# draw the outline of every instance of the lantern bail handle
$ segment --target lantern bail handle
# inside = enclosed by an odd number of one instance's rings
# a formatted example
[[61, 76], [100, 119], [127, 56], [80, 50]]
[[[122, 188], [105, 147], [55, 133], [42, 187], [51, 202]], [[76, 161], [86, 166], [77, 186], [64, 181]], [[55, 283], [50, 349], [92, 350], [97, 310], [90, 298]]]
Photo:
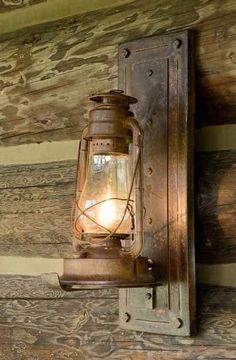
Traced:
[[135, 167], [137, 167], [134, 171], [135, 181], [134, 185], [135, 195], [135, 239], [131, 246], [127, 249], [124, 248], [123, 253], [125, 255], [129, 255], [132, 257], [138, 257], [141, 253], [144, 244], [143, 225], [143, 197], [142, 174], [142, 154], [143, 136], [143, 131], [138, 122], [134, 117], [128, 117], [127, 124], [131, 131], [133, 135], [133, 163]]

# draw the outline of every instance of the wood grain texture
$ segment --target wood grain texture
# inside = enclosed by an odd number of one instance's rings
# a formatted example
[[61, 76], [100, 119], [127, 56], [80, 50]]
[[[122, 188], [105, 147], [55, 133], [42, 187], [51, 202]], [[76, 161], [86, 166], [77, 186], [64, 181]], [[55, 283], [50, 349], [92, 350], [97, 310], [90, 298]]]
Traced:
[[196, 185], [197, 198], [196, 209], [196, 241], [198, 253], [198, 262], [215, 263], [236, 262], [236, 228], [235, 224], [236, 214], [236, 150], [231, 151], [213, 152], [205, 152], [197, 154]]
[[9, 145], [49, 140], [75, 139], [79, 137], [86, 122], [88, 106], [87, 95], [117, 87], [117, 58], [118, 44], [132, 40], [182, 28], [193, 28], [196, 34], [196, 59], [199, 94], [199, 111], [197, 125], [235, 123], [235, 113], [236, 107], [234, 99], [236, 93], [235, 70], [235, 54], [236, 34], [235, 29], [236, 3], [232, 0], [221, 1], [217, 0], [181, 0], [171, 1], [151, 0], [146, 2], [139, 0], [128, 4], [108, 9], [98, 10], [53, 23], [38, 26], [9, 35], [1, 36], [0, 83], [1, 96], [0, 103], [1, 139], [0, 144]]
[[0, 227], [0, 254], [13, 255], [55, 257], [66, 257], [72, 255], [72, 235], [70, 223], [70, 216], [75, 173], [76, 161], [66, 161], [62, 162], [21, 166], [8, 166], [0, 168], [0, 206], [1, 210]]
[[0, 0], [0, 13], [7, 12], [17, 9], [26, 7], [27, 6], [34, 5], [43, 2], [48, 1], [46, 0]]
[[81, 290], [76, 292], [68, 292], [60, 290], [49, 289], [43, 282], [40, 276], [32, 276], [10, 275], [0, 275], [0, 299], [49, 299], [70, 299], [77, 298], [75, 299], [101, 298], [109, 298], [118, 299], [118, 290], [109, 288], [95, 291], [91, 290], [90, 291], [86, 290], [85, 291]]
[[[200, 360], [235, 359], [236, 349], [236, 334], [235, 309], [236, 293], [234, 288], [201, 287], [198, 292], [199, 304], [199, 330], [198, 335], [192, 338], [165, 336], [123, 330], [118, 325], [118, 303], [116, 298], [107, 297], [106, 292], [98, 297], [72, 298], [53, 298], [50, 294], [48, 299], [30, 298], [15, 297], [14, 288], [12, 288], [12, 300], [8, 292], [7, 299], [1, 298], [0, 303], [0, 359], [9, 359], [9, 355], [18, 360], [38, 359], [42, 360], [55, 359], [59, 360], [68, 359], [149, 359], [168, 360], [173, 359]], [[14, 286], [18, 292], [16, 277], [9, 287]], [[26, 288], [29, 280], [22, 278], [22, 282], [26, 281]], [[39, 284], [36, 280], [34, 288]]]
[[[11, 256], [17, 255], [21, 256], [64, 257], [69, 257], [72, 253], [72, 236], [70, 224], [70, 215], [75, 174], [76, 160], [56, 162], [44, 164], [8, 166], [0, 166], [0, 255]], [[197, 212], [196, 223], [196, 241], [198, 257], [198, 262], [213, 263], [224, 263], [235, 262], [236, 256], [236, 236], [234, 223], [236, 211], [235, 207], [236, 175], [235, 169], [236, 151], [203, 152], [197, 155], [196, 186], [196, 208]]]

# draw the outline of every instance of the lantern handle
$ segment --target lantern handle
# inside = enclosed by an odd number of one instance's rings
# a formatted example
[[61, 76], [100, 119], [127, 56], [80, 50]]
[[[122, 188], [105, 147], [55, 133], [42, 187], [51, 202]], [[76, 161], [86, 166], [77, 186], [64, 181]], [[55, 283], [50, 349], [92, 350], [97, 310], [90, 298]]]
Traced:
[[81, 194], [86, 177], [86, 170], [88, 150], [88, 141], [86, 138], [86, 136], [88, 132], [88, 126], [87, 126], [83, 129], [81, 139], [79, 144], [78, 155], [77, 165], [76, 172], [75, 188], [73, 198], [71, 214], [71, 222], [73, 226], [73, 232], [77, 234], [78, 235], [73, 237], [73, 249], [78, 252], [79, 243], [76, 236], [81, 237], [82, 229], [81, 227], [77, 225], [76, 220], [75, 221], [73, 220], [77, 218], [76, 213], [78, 210], [76, 205], [79, 198]]
[[132, 245], [128, 249], [124, 249], [123, 254], [125, 255], [129, 255], [132, 257], [138, 257], [142, 251], [144, 243], [143, 228], [143, 197], [142, 174], [142, 153], [143, 135], [143, 131], [136, 119], [132, 117], [128, 117], [127, 121], [127, 125], [131, 131], [133, 136], [133, 167], [137, 166], [135, 177], [134, 189], [135, 193], [135, 239]]

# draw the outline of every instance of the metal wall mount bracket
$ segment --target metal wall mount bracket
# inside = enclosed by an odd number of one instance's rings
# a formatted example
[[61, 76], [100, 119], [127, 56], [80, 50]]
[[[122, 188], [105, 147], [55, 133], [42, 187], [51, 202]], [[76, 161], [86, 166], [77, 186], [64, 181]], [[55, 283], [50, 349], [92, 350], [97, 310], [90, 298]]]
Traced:
[[122, 44], [119, 48], [119, 89], [123, 89], [126, 94], [138, 98], [138, 103], [133, 106], [134, 115], [144, 130], [144, 195], [145, 217], [144, 221], [145, 243], [142, 255], [146, 256], [151, 259], [157, 270], [156, 276], [163, 286], [148, 288], [137, 288], [121, 289], [119, 293], [120, 324], [124, 328], [162, 334], [187, 336], [195, 333], [195, 278], [193, 190], [193, 127], [194, 105], [194, 82], [192, 36], [188, 31], [181, 32], [147, 38]]

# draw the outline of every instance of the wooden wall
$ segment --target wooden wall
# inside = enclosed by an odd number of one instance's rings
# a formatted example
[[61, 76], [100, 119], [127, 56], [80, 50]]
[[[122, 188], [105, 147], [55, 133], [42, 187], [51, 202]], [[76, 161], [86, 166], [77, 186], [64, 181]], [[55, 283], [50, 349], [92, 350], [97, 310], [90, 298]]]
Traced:
[[[0, 202], [2, 215], [0, 219], [0, 255], [9, 255], [52, 257], [69, 257], [72, 252], [72, 237], [70, 221], [70, 212], [74, 183], [76, 160], [66, 160], [54, 162], [37, 164], [2, 166], [0, 173]], [[231, 150], [197, 153], [196, 186], [197, 197], [196, 240], [196, 246], [198, 262], [211, 263], [223, 263], [236, 262], [236, 229], [234, 224], [236, 215], [235, 202], [235, 187], [236, 171], [235, 162], [236, 152]]]
[[[232, 0], [151, 0], [147, 1], [137, 0], [127, 4], [95, 11], [1, 36], [0, 41], [0, 145], [5, 149], [15, 147], [16, 157], [26, 143], [30, 154], [35, 143], [72, 141], [80, 138], [81, 131], [87, 121], [88, 107], [87, 95], [117, 87], [117, 46], [123, 42], [164, 32], [188, 28], [195, 31], [197, 87], [197, 101], [196, 130], [209, 126], [221, 132], [222, 126], [228, 126], [235, 132], [236, 90], [236, 2]], [[235, 316], [235, 288], [201, 287], [198, 292], [199, 333], [197, 337], [187, 339], [136, 333], [124, 331], [117, 326], [117, 291], [84, 292], [66, 295], [45, 290], [39, 279], [1, 275], [0, 280], [0, 359], [36, 360], [93, 359], [103, 358], [140, 360], [145, 359], [195, 359], [236, 359]], [[49, 162], [40, 161], [28, 163], [8, 163], [7, 157], [2, 159], [0, 150], [0, 255], [13, 256], [65, 257], [71, 255], [70, 211], [75, 171], [76, 157], [61, 161], [63, 151], [59, 149], [57, 161]], [[197, 151], [196, 158], [196, 239], [197, 258], [199, 263], [216, 264], [236, 263], [235, 191], [236, 187], [236, 146], [219, 148], [209, 145], [207, 151]], [[6, 11], [6, 2], [0, 2], [0, 11]]]
[[232, 288], [202, 287], [198, 289], [199, 302], [198, 321], [199, 325], [198, 336], [191, 338], [155, 335], [124, 330], [118, 326], [118, 302], [116, 290], [94, 291], [84, 291], [66, 294], [46, 289], [38, 278], [5, 276], [0, 278], [1, 295], [0, 300], [1, 313], [0, 322], [0, 359], [36, 360], [88, 360], [92, 359], [153, 360], [200, 360], [235, 359], [236, 349], [235, 326], [236, 326], [235, 313], [236, 295]]
[[234, 99], [236, 88], [234, 73], [235, 69], [235, 46], [236, 42], [235, 19], [236, 3], [232, 0], [226, 0], [223, 7], [220, 0], [203, 1], [191, 0], [162, 1], [158, 0], [139, 0], [116, 8], [100, 10], [32, 28], [2, 37], [0, 66], [1, 114], [1, 144], [7, 146], [15, 144], [78, 138], [85, 123], [84, 116], [84, 106], [87, 106], [87, 94], [116, 87], [117, 81], [117, 45], [125, 41], [184, 28], [192, 28], [196, 34], [196, 59], [199, 100], [197, 126], [235, 123], [235, 106]]
[[[196, 128], [217, 125], [231, 126], [235, 125], [236, 65], [234, 54], [236, 43], [235, 21], [236, 17], [236, 3], [231, 0], [224, 1], [224, 7], [221, 1], [166, 1], [164, 6], [161, 1], [153, 0], [146, 2], [138, 0], [121, 6], [91, 12], [2, 36], [0, 40], [0, 145], [5, 146], [78, 139], [87, 121], [88, 102], [87, 95], [117, 87], [117, 45], [125, 41], [183, 28], [191, 28], [195, 33], [197, 88], [197, 101]], [[74, 178], [74, 162], [64, 162], [52, 164], [3, 167], [0, 174], [1, 202], [3, 215], [0, 220], [0, 255], [12, 254], [48, 256], [56, 257], [66, 256], [70, 250], [70, 242], [69, 211]], [[197, 251], [199, 262], [235, 262], [236, 246], [236, 229], [234, 225], [234, 218], [236, 214], [235, 195], [235, 169], [236, 153], [235, 148], [224, 151], [210, 152], [198, 154], [196, 164]]]
[[0, 13], [7, 12], [28, 6], [36, 4], [41, 2], [48, 1], [46, 0], [0, 0]]

